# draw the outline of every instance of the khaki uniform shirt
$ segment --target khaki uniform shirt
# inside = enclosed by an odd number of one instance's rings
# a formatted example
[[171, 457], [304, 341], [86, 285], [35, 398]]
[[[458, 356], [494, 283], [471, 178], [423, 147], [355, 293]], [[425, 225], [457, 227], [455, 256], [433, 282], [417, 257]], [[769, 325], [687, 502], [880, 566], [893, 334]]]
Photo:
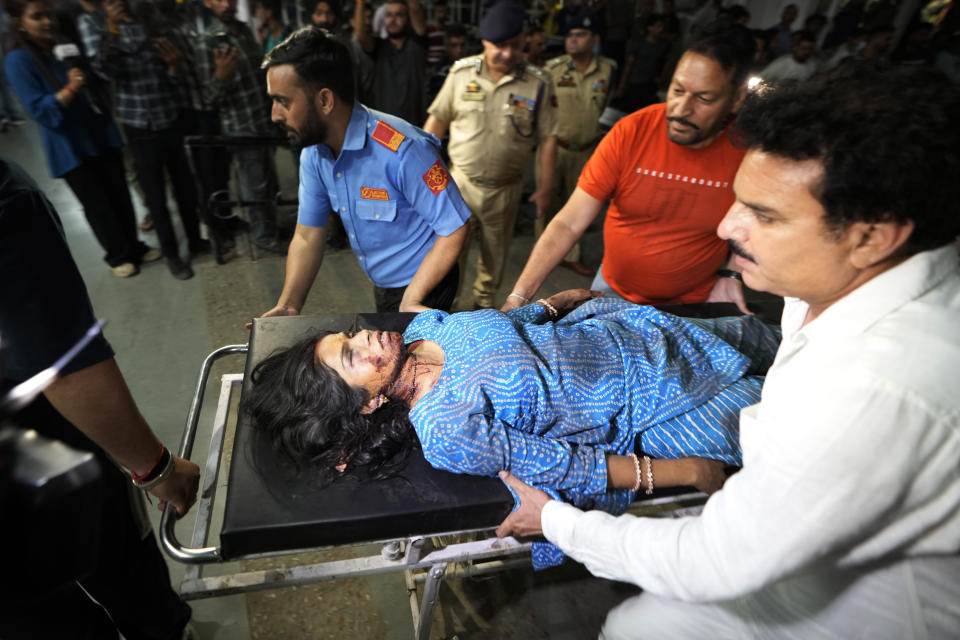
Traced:
[[607, 105], [613, 82], [613, 74], [617, 65], [614, 60], [601, 56], [595, 56], [586, 70], [582, 73], [576, 69], [570, 56], [564, 55], [549, 60], [545, 68], [551, 78], [557, 101], [557, 133], [561, 146], [569, 145], [571, 151], [577, 151], [591, 146], [601, 136], [598, 119]]
[[549, 76], [544, 71], [520, 62], [512, 74], [505, 75], [495, 83], [485, 69], [482, 54], [461, 59], [454, 64], [439, 93], [427, 112], [450, 124], [448, 151], [452, 164], [471, 179], [505, 184], [520, 180], [533, 147], [542, 139], [556, 135], [556, 104]]

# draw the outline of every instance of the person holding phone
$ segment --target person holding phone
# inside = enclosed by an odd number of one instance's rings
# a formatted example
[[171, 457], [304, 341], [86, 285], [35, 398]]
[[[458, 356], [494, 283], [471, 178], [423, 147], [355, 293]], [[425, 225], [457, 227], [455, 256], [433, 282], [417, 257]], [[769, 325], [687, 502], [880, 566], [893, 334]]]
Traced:
[[[105, 0], [103, 14], [83, 14], [77, 22], [86, 55], [95, 73], [114, 83], [116, 98], [115, 118], [122, 124], [131, 149], [138, 179], [143, 189], [147, 207], [154, 221], [161, 251], [173, 276], [178, 279], [191, 279], [194, 274], [189, 262], [189, 257], [210, 251], [210, 242], [201, 237], [197, 207], [198, 201], [195, 185], [185, 153], [180, 121], [181, 103], [177, 85], [182, 66], [182, 52], [172, 41], [163, 37], [151, 38], [145, 25], [132, 17], [122, 0]], [[187, 260], [183, 260], [167, 204], [165, 174], [169, 174], [180, 218], [188, 241]]]
[[8, 0], [6, 4], [17, 34], [17, 47], [5, 58], [4, 71], [30, 116], [40, 125], [41, 137], [51, 176], [65, 180], [79, 201], [90, 228], [104, 252], [104, 261], [115, 276], [123, 278], [137, 275], [141, 263], [159, 260], [160, 252], [149, 247], [138, 238], [135, 214], [126, 181], [121, 150], [123, 143], [106, 107], [88, 87], [89, 75], [80, 65], [70, 67], [54, 53], [56, 34], [52, 8], [46, 1]]
[[[236, 0], [203, 0], [212, 17], [206, 26], [190, 44], [198, 82], [206, 104], [218, 111], [222, 133], [227, 136], [269, 136], [276, 133], [269, 120], [270, 107], [266, 89], [265, 72], [260, 69], [262, 49], [250, 28], [236, 18]], [[231, 152], [237, 164], [240, 191], [244, 200], [259, 201], [248, 209], [254, 242], [260, 249], [281, 254], [286, 252], [287, 244], [279, 239], [276, 223], [276, 208], [272, 201], [279, 188], [271, 146], [239, 148]]]

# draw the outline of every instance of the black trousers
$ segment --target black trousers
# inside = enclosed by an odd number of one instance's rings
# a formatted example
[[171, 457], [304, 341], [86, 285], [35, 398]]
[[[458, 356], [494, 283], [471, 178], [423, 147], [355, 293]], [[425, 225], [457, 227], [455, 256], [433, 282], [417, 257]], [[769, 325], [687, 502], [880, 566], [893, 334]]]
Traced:
[[[449, 311], [456, 296], [459, 283], [459, 266], [455, 262], [450, 271], [429, 293], [422, 303], [428, 307], [445, 311]], [[387, 288], [375, 287], [375, 300], [377, 312], [399, 312], [399, 306], [407, 287]]]
[[[232, 212], [229, 207], [223, 208], [211, 203], [211, 194], [220, 193], [219, 199], [229, 199], [230, 153], [223, 147], [196, 146], [190, 149], [189, 153], [193, 162], [193, 170], [199, 186], [199, 212], [201, 220], [207, 227], [216, 250], [220, 253], [226, 252], [226, 245], [232, 242], [233, 233], [225, 219], [231, 217]], [[185, 135], [221, 135], [221, 126], [217, 112], [189, 109], [184, 111], [181, 119]]]
[[179, 256], [178, 244], [166, 200], [165, 173], [169, 175], [181, 221], [189, 242], [194, 245], [200, 242], [199, 222], [197, 210], [197, 194], [193, 177], [190, 172], [183, 141], [182, 129], [177, 125], [154, 131], [124, 125], [124, 129], [131, 149], [138, 178], [144, 193], [148, 210], [153, 218], [161, 251], [168, 257]]
[[[16, 589], [17, 576], [7, 572], [0, 573], [0, 581], [14, 581], [4, 585], [3, 593], [14, 595], [0, 599], [0, 637], [4, 640], [97, 640], [117, 638], [118, 631], [128, 640], [178, 640], [191, 615], [191, 609], [172, 589], [166, 564], [152, 532], [144, 538], [137, 516], [133, 512], [128, 491], [131, 482], [108, 458], [104, 452], [62, 417], [41, 395], [32, 405], [16, 416], [14, 422], [23, 427], [34, 427], [45, 436], [94, 453], [103, 471], [103, 501], [99, 511], [90, 513], [90, 517], [99, 519], [100, 536], [98, 554], [93, 572], [55, 591], [47, 593], [29, 593]], [[60, 534], [63, 545], [70, 546], [73, 540], [72, 532], [66, 528]], [[43, 557], [34, 560], [42, 571]]]
[[122, 152], [112, 148], [99, 157], [86, 159], [81, 165], [62, 176], [81, 203], [85, 217], [97, 240], [105, 252], [104, 259], [111, 268], [127, 262], [138, 264], [148, 247], [138, 239], [135, 213], [126, 181]]
[[[217, 147], [197, 147], [191, 149], [191, 153], [194, 169], [200, 185], [200, 206], [201, 212], [205, 210], [211, 194], [217, 191], [224, 191], [228, 189], [229, 179], [230, 153], [225, 149]], [[183, 115], [184, 135], [221, 135], [220, 122], [216, 112], [208, 111], [186, 110]], [[209, 224], [208, 220], [203, 221]]]

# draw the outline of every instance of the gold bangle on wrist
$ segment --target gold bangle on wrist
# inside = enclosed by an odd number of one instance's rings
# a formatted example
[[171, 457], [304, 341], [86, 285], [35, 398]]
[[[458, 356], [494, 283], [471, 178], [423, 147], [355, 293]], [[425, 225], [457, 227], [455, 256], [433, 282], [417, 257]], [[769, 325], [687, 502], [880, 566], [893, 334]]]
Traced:
[[548, 312], [552, 319], [558, 318], [558, 310], [545, 299], [540, 299], [536, 302], [543, 306]]
[[639, 491], [642, 485], [642, 475], [640, 461], [634, 452], [627, 455], [632, 459], [634, 465], [636, 478], [634, 485], [629, 490], [635, 493]]
[[652, 495], [654, 491], [654, 478], [651, 459], [647, 456], [643, 456], [643, 461], [646, 467], [646, 472], [647, 486], [645, 490], [645, 495]]

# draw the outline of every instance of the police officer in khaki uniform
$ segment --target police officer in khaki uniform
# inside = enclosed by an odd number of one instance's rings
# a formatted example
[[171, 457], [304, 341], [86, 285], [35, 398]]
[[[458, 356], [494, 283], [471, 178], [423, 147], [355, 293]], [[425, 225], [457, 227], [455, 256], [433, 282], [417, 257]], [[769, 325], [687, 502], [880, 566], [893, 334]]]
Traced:
[[[551, 220], [571, 195], [576, 186], [580, 174], [601, 136], [598, 119], [606, 106], [614, 84], [614, 75], [617, 65], [613, 59], [593, 54], [598, 38], [599, 20], [593, 11], [585, 9], [569, 16], [566, 23], [565, 47], [568, 54], [548, 60], [546, 67], [552, 81], [558, 105], [557, 114], [557, 158], [555, 184], [552, 201], [545, 214], [535, 220], [535, 233], [538, 238]], [[580, 246], [576, 243], [560, 264], [583, 275], [594, 275], [595, 271], [580, 261]]]
[[429, 116], [424, 129], [440, 138], [449, 130], [449, 152], [452, 175], [473, 214], [474, 233], [480, 237], [481, 249], [473, 291], [475, 308], [494, 307], [493, 297], [501, 281], [521, 195], [523, 171], [533, 149], [539, 144], [539, 166], [542, 178], [537, 190], [529, 199], [536, 204], [538, 218], [549, 207], [553, 190], [556, 155], [556, 104], [552, 85], [546, 73], [525, 63], [522, 56], [524, 9], [515, 4], [505, 1], [490, 9], [481, 21], [478, 31], [484, 47], [483, 54], [462, 59], [454, 64], [440, 92], [428, 110]]

